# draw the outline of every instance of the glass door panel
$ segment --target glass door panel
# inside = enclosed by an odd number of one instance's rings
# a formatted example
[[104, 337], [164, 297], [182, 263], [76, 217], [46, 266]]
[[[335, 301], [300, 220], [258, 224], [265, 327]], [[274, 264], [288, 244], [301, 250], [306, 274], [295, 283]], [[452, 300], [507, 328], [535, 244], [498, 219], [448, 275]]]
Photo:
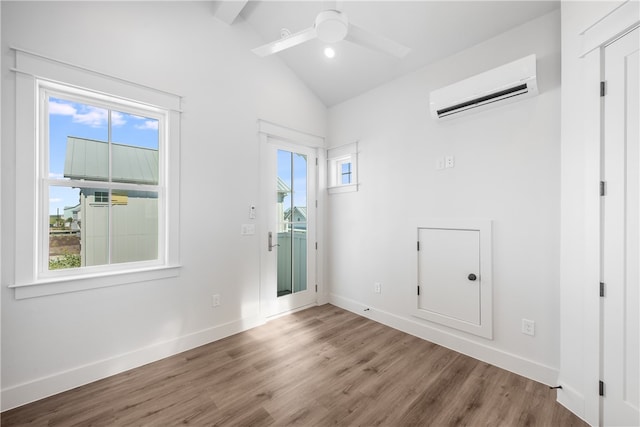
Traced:
[[277, 296], [279, 297], [307, 290], [307, 258], [306, 254], [307, 212], [307, 176], [308, 168], [306, 155], [280, 149], [277, 152], [277, 219], [278, 227]]

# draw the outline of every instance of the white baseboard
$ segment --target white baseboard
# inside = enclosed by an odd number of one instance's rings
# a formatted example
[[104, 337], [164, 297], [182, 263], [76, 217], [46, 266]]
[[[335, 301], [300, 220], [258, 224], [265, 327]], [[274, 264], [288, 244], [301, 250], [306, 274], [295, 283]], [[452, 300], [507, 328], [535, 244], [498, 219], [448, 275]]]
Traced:
[[557, 393], [557, 402], [579, 417], [584, 421], [588, 423], [585, 419], [585, 402], [584, 395], [569, 385], [560, 378], [558, 382], [562, 387]]
[[330, 303], [339, 307], [368, 318], [393, 328], [448, 348], [474, 358], [547, 385], [556, 385], [558, 376], [557, 369], [533, 361], [477, 342], [436, 329], [407, 317], [402, 317], [338, 295], [330, 294]]
[[58, 373], [4, 389], [0, 392], [1, 412], [44, 398], [138, 367], [142, 366], [221, 339], [252, 328], [264, 324], [265, 320], [260, 317], [239, 320], [192, 333], [163, 342], [153, 344], [134, 351], [98, 361], [69, 370]]

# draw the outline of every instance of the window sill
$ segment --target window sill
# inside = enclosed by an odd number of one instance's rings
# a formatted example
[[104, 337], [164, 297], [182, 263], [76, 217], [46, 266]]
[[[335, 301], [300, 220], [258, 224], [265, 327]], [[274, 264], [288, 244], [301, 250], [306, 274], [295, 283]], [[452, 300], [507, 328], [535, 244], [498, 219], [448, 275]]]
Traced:
[[352, 192], [358, 191], [358, 184], [347, 184], [349, 185], [345, 185], [330, 187], [327, 188], [329, 194]]
[[181, 266], [177, 265], [171, 266], [164, 266], [145, 269], [122, 271], [82, 276], [40, 280], [31, 283], [11, 285], [8, 287], [14, 289], [16, 300], [94, 289], [169, 278], [179, 276]]

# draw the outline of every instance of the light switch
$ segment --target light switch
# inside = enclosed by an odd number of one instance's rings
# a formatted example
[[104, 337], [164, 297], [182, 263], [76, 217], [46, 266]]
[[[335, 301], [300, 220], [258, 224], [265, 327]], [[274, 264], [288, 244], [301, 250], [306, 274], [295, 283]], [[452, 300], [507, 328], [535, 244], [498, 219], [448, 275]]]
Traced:
[[255, 233], [255, 224], [242, 224], [241, 229], [241, 235], [254, 235]]
[[445, 168], [445, 157], [438, 157], [436, 161], [436, 170], [441, 170]]

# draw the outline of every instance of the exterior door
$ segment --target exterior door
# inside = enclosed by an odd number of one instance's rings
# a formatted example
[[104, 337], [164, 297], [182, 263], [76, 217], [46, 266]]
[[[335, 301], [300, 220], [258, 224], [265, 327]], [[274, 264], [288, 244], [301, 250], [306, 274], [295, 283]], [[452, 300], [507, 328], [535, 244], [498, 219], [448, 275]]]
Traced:
[[265, 316], [272, 316], [305, 307], [316, 303], [316, 240], [315, 236], [316, 206], [316, 184], [317, 174], [316, 149], [289, 143], [270, 137], [266, 137], [261, 150], [262, 156], [262, 195], [266, 221], [266, 225], [262, 242], [262, 272], [261, 303]]
[[640, 425], [639, 407], [640, 403], [640, 295], [639, 291], [640, 269], [640, 154], [639, 139], [640, 127], [639, 92], [639, 28], [604, 48], [604, 65], [606, 85], [606, 95], [604, 99], [604, 127], [603, 174], [606, 185], [606, 195], [602, 199], [603, 224], [602, 229], [602, 278], [604, 285], [601, 316], [602, 340], [602, 368], [601, 377], [604, 383], [602, 402], [601, 423], [605, 425]]

